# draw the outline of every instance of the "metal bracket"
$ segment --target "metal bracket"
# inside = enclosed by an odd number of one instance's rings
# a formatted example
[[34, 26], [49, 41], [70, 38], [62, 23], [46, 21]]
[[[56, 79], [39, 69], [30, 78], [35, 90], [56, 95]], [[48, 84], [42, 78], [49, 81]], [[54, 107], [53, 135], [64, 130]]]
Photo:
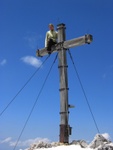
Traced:
[[60, 89], [58, 90], [60, 91], [69, 90], [69, 88], [62, 88]]
[[68, 65], [61, 65], [57, 67], [59, 68], [63, 68], [64, 67], [68, 68]]
[[[67, 112], [60, 112], [60, 114], [67, 114]], [[68, 112], [69, 114], [69, 111]]]
[[58, 45], [59, 46], [61, 47], [56, 51], [58, 51], [62, 49], [66, 50], [65, 49], [64, 47], [63, 44], [64, 46], [64, 41], [61, 42], [59, 42]]
[[38, 54], [39, 57], [44, 57], [40, 55], [39, 50], [40, 49], [37, 49], [36, 54]]
[[85, 35], [85, 43], [90, 44], [92, 42], [93, 38], [93, 36], [89, 34]]

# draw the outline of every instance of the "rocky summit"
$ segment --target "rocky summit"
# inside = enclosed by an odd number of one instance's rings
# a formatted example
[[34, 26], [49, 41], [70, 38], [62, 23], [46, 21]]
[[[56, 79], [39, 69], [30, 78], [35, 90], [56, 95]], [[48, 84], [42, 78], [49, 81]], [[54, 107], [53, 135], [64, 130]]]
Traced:
[[[104, 137], [104, 136], [100, 134], [96, 134], [96, 135], [91, 143], [89, 145], [86, 141], [82, 140], [74, 140], [68, 145], [78, 145], [83, 149], [87, 150], [88, 147], [88, 149], [101, 150], [113, 150], [113, 142], [112, 142]], [[31, 146], [28, 150], [35, 150], [43, 148], [51, 148], [56, 147], [61, 145], [65, 145], [63, 144], [58, 142], [50, 143], [46, 143], [41, 141], [32, 145]]]

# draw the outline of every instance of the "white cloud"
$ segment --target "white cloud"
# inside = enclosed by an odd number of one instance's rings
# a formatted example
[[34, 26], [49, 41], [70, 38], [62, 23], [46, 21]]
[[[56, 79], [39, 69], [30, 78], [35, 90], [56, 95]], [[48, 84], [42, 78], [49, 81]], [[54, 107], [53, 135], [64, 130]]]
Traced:
[[[29, 139], [24, 141], [19, 141], [17, 145], [17, 146], [22, 147], [30, 147], [30, 145], [44, 141], [42, 142], [47, 143], [51, 142], [50, 141], [49, 139], [45, 138], [37, 138], [33, 139]], [[14, 147], [16, 145], [16, 141], [9, 141], [9, 146]]]
[[0, 63], [1, 66], [5, 65], [7, 62], [6, 58], [5, 60], [4, 58]]
[[[37, 137], [39, 138], [29, 139], [28, 139], [24, 141], [20, 141], [18, 142], [18, 146], [31, 146], [29, 145], [37, 143], [42, 142], [48, 143], [51, 141], [49, 139], [45, 138], [41, 138]], [[16, 141], [13, 141], [11, 137], [8, 137], [8, 138], [1, 140], [0, 139], [0, 144], [2, 144], [6, 143], [10, 145], [11, 146], [15, 146], [16, 145]]]
[[[24, 141], [20, 141], [18, 142], [18, 146], [23, 147], [23, 146], [26, 147], [31, 145], [32, 144], [38, 143], [44, 141], [42, 142], [49, 143], [50, 141], [50, 140], [46, 138], [37, 138], [33, 139], [29, 139]], [[16, 142], [13, 142], [13, 141], [8, 144], [11, 146], [15, 146]]]
[[0, 144], [7, 143], [8, 143], [13, 139], [10, 137], [7, 138], [3, 140], [0, 140]]
[[[48, 138], [44, 138], [36, 137], [38, 138], [23, 140], [25, 141], [19, 141], [17, 145], [17, 146], [22, 147], [29, 147], [33, 144], [42, 142], [46, 143], [50, 143], [50, 140]], [[15, 146], [17, 141], [12, 140], [12, 138], [10, 137], [7, 138], [2, 140], [0, 140], [0, 144], [7, 144], [11, 147], [14, 147]]]
[[24, 56], [26, 57], [22, 57], [21, 60], [25, 63], [37, 68], [40, 67], [40, 66], [42, 63], [40, 60], [32, 56]]

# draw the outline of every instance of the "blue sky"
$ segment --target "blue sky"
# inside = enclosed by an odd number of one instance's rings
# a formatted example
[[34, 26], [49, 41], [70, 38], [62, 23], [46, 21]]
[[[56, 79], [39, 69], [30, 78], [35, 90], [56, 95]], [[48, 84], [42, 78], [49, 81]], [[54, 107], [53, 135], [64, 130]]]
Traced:
[[[90, 45], [86, 45], [70, 49], [76, 66], [78, 71], [88, 99], [93, 112], [100, 131], [102, 133], [108, 133], [113, 141], [113, 108], [113, 51], [113, 28], [112, 30], [113, 22], [113, 1], [111, 0], [68, 0], [9, 0], [0, 0], [0, 76], [0, 112], [4, 109], [39, 66], [43, 62], [47, 56], [38, 59], [35, 54], [37, 48], [43, 48], [44, 46], [45, 35], [48, 28], [48, 23], [53, 23], [56, 29], [57, 24], [61, 23], [65, 23], [66, 27], [66, 40], [79, 37], [89, 33], [93, 35], [93, 41]], [[31, 141], [39, 139], [43, 139], [53, 141], [59, 141], [59, 129], [60, 117], [59, 113], [60, 109], [59, 80], [58, 59], [53, 68], [41, 95], [26, 127], [20, 139], [20, 147], [22, 148], [28, 146], [26, 143], [31, 139]], [[56, 54], [53, 54], [34, 77], [17, 97], [0, 118], [0, 149], [8, 150], [12, 150], [15, 142], [17, 140], [35, 100]], [[82, 139], [89, 141], [91, 141], [97, 132], [82, 91], [69, 56], [67, 53], [69, 86], [69, 103], [75, 105], [75, 108], [70, 110], [69, 124], [73, 127], [72, 134], [69, 140]], [[20, 149], [18, 145], [16, 149]]]

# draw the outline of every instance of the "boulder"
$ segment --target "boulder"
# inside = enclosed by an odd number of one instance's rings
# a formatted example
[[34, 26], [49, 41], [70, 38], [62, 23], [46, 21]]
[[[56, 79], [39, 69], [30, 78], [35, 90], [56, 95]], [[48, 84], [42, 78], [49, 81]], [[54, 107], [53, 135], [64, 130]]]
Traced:
[[109, 143], [111, 144], [106, 144], [102, 146], [99, 146], [98, 150], [113, 150], [113, 143]]
[[[99, 148], [99, 150], [102, 150], [100, 149], [105, 150], [104, 149], [101, 149], [111, 143], [112, 142], [102, 136], [101, 134], [97, 134], [94, 139], [89, 145], [89, 147], [93, 149], [98, 148]], [[106, 150], [107, 150], [107, 149], [106, 148]], [[108, 150], [109, 150], [109, 149], [108, 148]]]
[[83, 148], [86, 148], [88, 145], [86, 141], [82, 140], [74, 140], [69, 144], [79, 145]]
[[31, 150], [43, 148], [48, 148], [52, 147], [50, 143], [46, 143], [42, 141], [39, 142], [32, 145], [31, 146], [28, 150]]

